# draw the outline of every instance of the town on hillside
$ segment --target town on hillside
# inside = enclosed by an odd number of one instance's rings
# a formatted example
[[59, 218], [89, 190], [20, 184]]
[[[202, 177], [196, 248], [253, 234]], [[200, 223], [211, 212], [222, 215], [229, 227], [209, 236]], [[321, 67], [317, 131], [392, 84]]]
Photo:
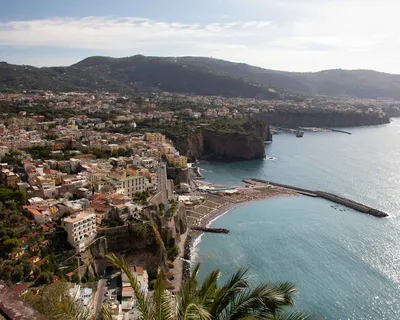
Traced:
[[[390, 102], [373, 103], [368, 100], [330, 100], [326, 98], [305, 99], [298, 101], [289, 97], [268, 101], [240, 98], [211, 97], [168, 93], [151, 93], [129, 97], [111, 93], [31, 91], [19, 93], [0, 93], [0, 243], [0, 281], [12, 289], [15, 295], [43, 314], [51, 313], [44, 302], [61, 293], [71, 298], [97, 318], [103, 306], [108, 306], [114, 319], [139, 319], [137, 301], [129, 280], [132, 275], [144, 292], [151, 292], [159, 269], [164, 269], [166, 288], [172, 296], [190, 273], [190, 242], [197, 230], [202, 230], [207, 222], [220, 212], [239, 203], [291, 192], [277, 187], [255, 184], [233, 187], [221, 186], [205, 182], [196, 163], [204, 150], [185, 139], [208, 127], [221, 132], [238, 131], [246, 135], [248, 126], [246, 121], [267, 115], [274, 125], [273, 132], [285, 130], [292, 125], [279, 122], [279, 114], [289, 112], [302, 115], [324, 113], [357, 115], [368, 121], [384, 121], [387, 112], [400, 110]], [[107, 257], [111, 252], [123, 257], [129, 265], [129, 274], [112, 264]], [[264, 156], [264, 133], [260, 135], [261, 152], [259, 156]]]
[[0, 121], [0, 282], [11, 288], [14, 294], [45, 315], [52, 312], [43, 301], [65, 294], [89, 311], [94, 317], [98, 317], [103, 306], [108, 306], [114, 319], [135, 319], [139, 317], [136, 298], [126, 273], [112, 264], [106, 256], [113, 252], [127, 260], [131, 274], [145, 292], [152, 290], [154, 280], [160, 267], [164, 269], [166, 287], [172, 295], [178, 290], [182, 280], [190, 274], [190, 257], [189, 242], [193, 234], [191, 227], [204, 225], [205, 219], [210, 218], [221, 210], [241, 202], [277, 194], [277, 190], [245, 186], [237, 188], [213, 185], [203, 181], [194, 156], [188, 157], [178, 151], [171, 139], [183, 133], [188, 134], [216, 119], [243, 119], [258, 111], [251, 106], [237, 110], [228, 106], [197, 108], [186, 100], [181, 100], [179, 104], [188, 104], [187, 108], [173, 109], [174, 100], [166, 93], [163, 99], [135, 98], [135, 100], [111, 94], [94, 95], [90, 93], [58, 93], [37, 91], [18, 94], [2, 94], [0, 98], [2, 117]]

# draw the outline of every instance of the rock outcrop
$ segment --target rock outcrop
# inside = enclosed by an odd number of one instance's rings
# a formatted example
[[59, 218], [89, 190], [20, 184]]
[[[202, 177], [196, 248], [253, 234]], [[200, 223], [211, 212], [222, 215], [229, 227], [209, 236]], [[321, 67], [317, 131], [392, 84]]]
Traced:
[[184, 155], [186, 155], [189, 159], [190, 160], [199, 159], [203, 156], [204, 150], [203, 139], [203, 135], [201, 131], [200, 133], [194, 134], [184, 137], [179, 137], [178, 139], [174, 139], [174, 145], [179, 152]]
[[187, 156], [190, 160], [197, 159], [207, 159], [228, 161], [239, 160], [247, 160], [265, 157], [264, 141], [272, 141], [272, 134], [269, 126], [259, 121], [257, 122], [249, 122], [248, 126], [244, 124], [244, 131], [228, 131], [218, 130], [211, 128], [204, 128], [202, 132], [173, 140], [175, 146], [180, 153]]
[[217, 160], [247, 160], [265, 157], [265, 152], [264, 141], [262, 137], [254, 134], [222, 132], [211, 131], [206, 129], [207, 130], [203, 130], [203, 149], [204, 147], [202, 158]]

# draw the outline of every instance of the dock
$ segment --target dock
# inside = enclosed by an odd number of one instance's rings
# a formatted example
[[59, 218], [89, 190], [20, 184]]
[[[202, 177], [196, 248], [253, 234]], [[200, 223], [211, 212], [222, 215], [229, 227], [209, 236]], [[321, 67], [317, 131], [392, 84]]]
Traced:
[[346, 134], [351, 135], [352, 133], [350, 132], [338, 129], [329, 128], [327, 128], [333, 132], [345, 133]]
[[260, 179], [250, 178], [252, 179], [244, 179], [243, 182], [250, 184], [259, 183], [287, 189], [294, 191], [299, 194], [300, 194], [312, 197], [317, 197], [322, 198], [335, 203], [343, 205], [347, 207], [363, 213], [371, 215], [379, 218], [388, 217], [389, 215], [382, 211], [360, 203], [350, 199], [334, 194], [316, 190], [316, 191], [284, 184], [278, 183], [273, 182]]

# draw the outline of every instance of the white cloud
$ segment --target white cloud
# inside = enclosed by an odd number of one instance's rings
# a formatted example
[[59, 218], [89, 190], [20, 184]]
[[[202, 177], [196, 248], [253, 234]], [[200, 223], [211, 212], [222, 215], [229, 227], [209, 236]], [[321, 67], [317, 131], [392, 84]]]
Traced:
[[[275, 69], [303, 71], [314, 71], [331, 68], [367, 68], [400, 73], [400, 66], [396, 53], [400, 51], [400, 36], [396, 33], [400, 28], [400, 20], [396, 17], [400, 9], [400, 1], [388, 0], [375, 1], [371, 0], [283, 0], [277, 1], [245, 0], [237, 0], [246, 2], [249, 11], [253, 10], [255, 19], [241, 21], [231, 20], [234, 14], [228, 10], [226, 15], [220, 21], [204, 24], [194, 21], [190, 23], [157, 21], [141, 17], [120, 17], [53, 18], [38, 20], [0, 22], [0, 46], [18, 47], [52, 47], [89, 50], [100, 55], [127, 56], [139, 53], [150, 55], [174, 56], [187, 55], [210, 56], [253, 64]], [[65, 55], [66, 64], [71, 62]], [[37, 64], [47, 64], [47, 60]], [[34, 59], [40, 62], [40, 56]], [[61, 57], [57, 57], [57, 61], [62, 61]]]
[[257, 35], [263, 29], [272, 23], [268, 21], [255, 21], [220, 23], [212, 23], [204, 25], [196, 24], [184, 24], [177, 22], [172, 23], [141, 18], [127, 17], [123, 18], [87, 17], [82, 19], [62, 18], [55, 18], [42, 20], [24, 21], [13, 21], [0, 23], [0, 45], [44, 46], [73, 47], [77, 48], [119, 51], [117, 50], [137, 49], [140, 44], [152, 42], [156, 44], [171, 43], [185, 43], [217, 41], [230, 41], [226, 38], [240, 38]]

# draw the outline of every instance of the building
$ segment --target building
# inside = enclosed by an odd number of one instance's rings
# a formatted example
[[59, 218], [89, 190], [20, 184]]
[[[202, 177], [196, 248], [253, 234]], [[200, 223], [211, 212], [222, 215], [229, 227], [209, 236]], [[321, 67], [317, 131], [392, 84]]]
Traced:
[[[128, 275], [122, 272], [122, 304], [127, 306], [122, 308], [126, 310], [132, 308], [135, 304], [136, 299], [132, 288], [130, 284]], [[143, 292], [148, 292], [148, 274], [146, 270], [139, 266], [130, 266], [129, 268], [132, 276], [134, 277]]]
[[132, 198], [134, 197], [136, 192], [142, 192], [147, 190], [147, 179], [144, 177], [139, 175], [135, 175], [127, 173], [124, 177], [118, 179], [118, 184], [123, 190], [124, 188], [124, 194], [129, 197]]
[[91, 212], [83, 211], [63, 219], [62, 223], [63, 229], [67, 232], [68, 236], [68, 241], [74, 248], [81, 249], [85, 249], [85, 243], [91, 240], [95, 237], [96, 233], [96, 215]]
[[145, 136], [145, 140], [152, 143], [165, 143], [165, 136], [159, 133], [146, 133]]
[[187, 166], [188, 160], [187, 162], [187, 157], [178, 155], [168, 154], [166, 156], [168, 164], [173, 166], [178, 167], [186, 168]]
[[1, 171], [0, 180], [0, 184], [2, 184], [10, 188], [17, 189], [18, 185], [19, 182], [20, 184], [20, 176], [13, 172], [8, 169], [2, 169]]

